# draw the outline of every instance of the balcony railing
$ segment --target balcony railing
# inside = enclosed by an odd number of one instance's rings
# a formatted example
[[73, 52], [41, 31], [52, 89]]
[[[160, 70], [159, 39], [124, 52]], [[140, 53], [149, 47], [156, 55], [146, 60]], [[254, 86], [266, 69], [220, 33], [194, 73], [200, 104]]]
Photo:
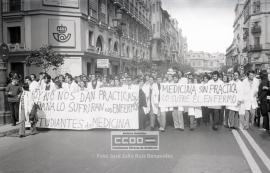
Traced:
[[90, 46], [88, 49], [88, 52], [94, 53], [96, 54], [103, 55], [107, 56], [116, 57], [116, 58], [120, 56], [119, 52], [117, 51], [105, 49], [106, 50], [101, 50], [101, 48], [99, 47], [94, 46]]
[[256, 44], [258, 45], [251, 45], [250, 47], [250, 51], [253, 52], [261, 51], [262, 49], [262, 45], [260, 44]]
[[261, 32], [261, 27], [259, 26], [253, 26], [251, 30], [252, 34], [260, 34]]
[[25, 51], [26, 51], [26, 47], [25, 44], [15, 43], [17, 44], [7, 44], [10, 52]]
[[11, 13], [23, 11], [23, 0], [2, 0], [2, 12], [5, 13]]

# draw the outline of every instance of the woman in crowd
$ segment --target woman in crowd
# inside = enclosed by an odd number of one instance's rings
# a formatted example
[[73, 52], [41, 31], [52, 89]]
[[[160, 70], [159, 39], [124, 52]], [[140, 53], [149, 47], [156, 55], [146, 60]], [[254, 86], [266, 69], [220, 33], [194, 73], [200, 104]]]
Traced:
[[269, 88], [270, 90], [268, 76], [267, 71], [262, 70], [260, 74], [261, 82], [259, 86], [258, 97], [258, 101], [260, 108], [261, 113], [263, 117], [263, 128], [267, 131], [269, 131], [269, 118], [268, 114], [269, 110], [269, 103], [267, 99], [267, 98], [269, 95]]
[[[210, 118], [209, 111], [207, 106], [203, 106], [202, 109], [202, 119], [205, 125], [206, 125], [207, 127], [210, 122]], [[202, 85], [203, 84], [207, 84], [210, 79], [210, 76], [206, 73], [203, 77]]]

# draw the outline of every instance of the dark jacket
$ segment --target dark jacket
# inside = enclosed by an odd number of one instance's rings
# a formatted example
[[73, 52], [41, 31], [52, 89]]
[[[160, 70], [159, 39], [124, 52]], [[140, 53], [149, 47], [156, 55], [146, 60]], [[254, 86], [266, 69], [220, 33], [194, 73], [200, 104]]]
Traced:
[[[20, 86], [18, 85], [14, 85], [11, 83], [6, 87], [5, 91], [6, 89], [6, 93], [8, 97], [8, 102], [19, 102], [20, 98], [19, 97], [22, 92], [22, 90]], [[9, 93], [11, 94], [8, 94]]]
[[146, 98], [145, 94], [141, 88], [139, 91], [139, 107], [147, 107]]
[[259, 104], [261, 111], [262, 115], [264, 116], [268, 115], [269, 107], [267, 97], [269, 94], [269, 89], [268, 90], [267, 89], [263, 89], [263, 87], [267, 87], [269, 88], [269, 84], [269, 83], [268, 79], [263, 79], [265, 80], [262, 80], [259, 86], [258, 97]]

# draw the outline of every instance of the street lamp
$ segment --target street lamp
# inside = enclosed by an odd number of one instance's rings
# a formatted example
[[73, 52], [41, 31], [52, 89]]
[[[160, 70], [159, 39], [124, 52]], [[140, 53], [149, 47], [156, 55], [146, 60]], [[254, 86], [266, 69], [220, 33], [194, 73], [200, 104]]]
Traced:
[[122, 10], [118, 9], [120, 10], [117, 10], [116, 14], [116, 18], [113, 19], [113, 27], [114, 27], [117, 34], [119, 38], [119, 43], [120, 47], [119, 45], [120, 62], [120, 73], [124, 72], [123, 71], [122, 56], [121, 58], [122, 50], [122, 42], [121, 38], [123, 35], [123, 26], [125, 26], [125, 24], [122, 20]]

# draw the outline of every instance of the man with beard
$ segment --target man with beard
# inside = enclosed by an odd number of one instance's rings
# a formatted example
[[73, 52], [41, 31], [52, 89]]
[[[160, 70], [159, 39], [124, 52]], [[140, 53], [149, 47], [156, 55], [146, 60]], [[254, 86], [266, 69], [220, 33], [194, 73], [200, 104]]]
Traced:
[[[212, 117], [213, 122], [212, 127], [212, 129], [216, 131], [218, 130], [218, 126], [220, 119], [219, 121], [221, 110], [221, 106], [209, 106], [208, 109], [209, 107], [209, 112]], [[218, 71], [214, 71], [212, 74], [212, 80], [211, 80], [207, 83], [212, 84], [223, 84], [223, 83], [219, 78], [219, 73]]]

